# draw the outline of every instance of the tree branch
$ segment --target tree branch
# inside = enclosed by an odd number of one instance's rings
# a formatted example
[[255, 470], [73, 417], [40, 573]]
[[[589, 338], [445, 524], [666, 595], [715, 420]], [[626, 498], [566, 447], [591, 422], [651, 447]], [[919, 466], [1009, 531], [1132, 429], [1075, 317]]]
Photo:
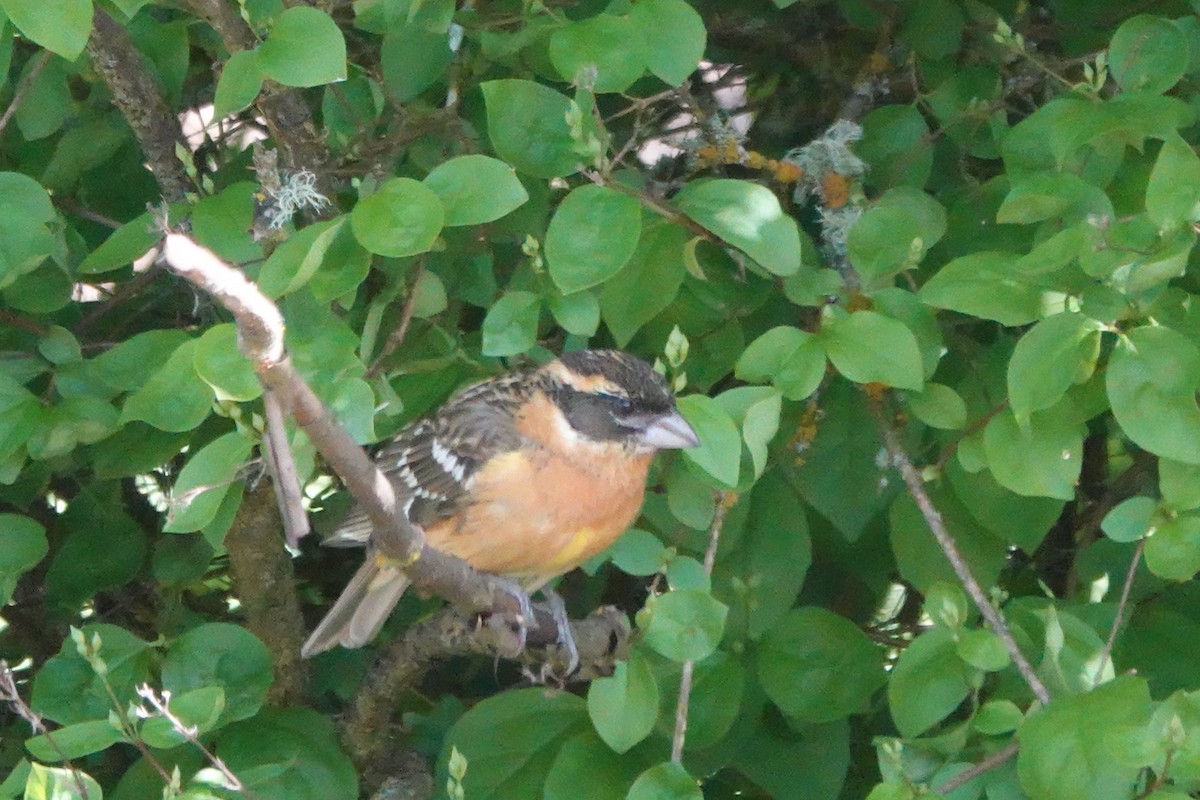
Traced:
[[1017, 754], [1019, 749], [1019, 742], [1015, 739], [1004, 748], [974, 765], [953, 776], [935, 789], [938, 795], [946, 795], [976, 778], [998, 767], [1009, 760]]
[[275, 677], [269, 693], [270, 702], [278, 707], [300, 703], [305, 693], [306, 669], [299, 653], [305, 637], [303, 621], [295, 588], [293, 562], [279, 541], [280, 520], [269, 489], [261, 488], [247, 493], [225, 538], [234, 590], [241, 603], [249, 630], [266, 645], [271, 654]]
[[[514, 634], [507, 621], [494, 614], [479, 622], [451, 608], [447, 608], [416, 624], [386, 648], [365, 680], [340, 732], [342, 745], [369, 785], [380, 781], [395, 768], [388, 763], [394, 745], [390, 730], [391, 720], [405, 693], [416, 685], [433, 664], [453, 656], [477, 654], [492, 655], [510, 650]], [[571, 622], [571, 630], [579, 653], [580, 667], [573, 679], [586, 680], [612, 673], [616, 661], [626, 656], [630, 627], [624, 613], [614, 607], [603, 607], [585, 619]], [[555, 627], [545, 610], [538, 606], [539, 625], [531, 628], [523, 661], [528, 665], [540, 659], [531, 649], [556, 644]]]
[[93, 17], [93, 29], [86, 48], [93, 65], [112, 93], [113, 101], [128, 121], [146, 157], [149, 168], [155, 177], [164, 198], [170, 203], [184, 201], [196, 188], [177, 154], [177, 146], [183, 144], [182, 135], [177, 119], [167, 106], [154, 79], [150, 74], [135, 47], [126, 29], [97, 7]]
[[1044, 705], [1050, 702], [1050, 693], [1018, 645], [996, 606], [991, 602], [971, 571], [925, 488], [923, 479], [903, 447], [897, 430], [887, 418], [882, 401], [871, 399], [869, 405], [881, 431], [892, 464], [897, 467], [910, 494], [958, 578], [991, 629], [1000, 639], [1016, 667], [1038, 700]]
[[[671, 762], [681, 765], [686, 733], [690, 698], [694, 669], [694, 660], [684, 661], [681, 674], [679, 692], [676, 708], [675, 725], [672, 745]], [[704, 558], [704, 571], [711, 578], [721, 532], [726, 514], [732, 502], [736, 501], [736, 496], [728, 492], [718, 492], [714, 514], [709, 530], [709, 539]]]
[[372, 544], [390, 558], [409, 564], [408, 573], [415, 585], [471, 611], [496, 608], [518, 611], [516, 601], [502, 579], [476, 572], [465, 561], [426, 546], [421, 532], [400, 512], [393, 485], [340, 424], [333, 417], [296, 370], [284, 351], [283, 320], [279, 310], [245, 276], [182, 234], [168, 234], [163, 251], [166, 264], [175, 273], [214, 298], [236, 318], [239, 335], [239, 349], [250, 362], [266, 388], [275, 392], [283, 408], [290, 411], [327, 463], [358, 502], [374, 526]]
[[[327, 197], [333, 193], [328, 169], [329, 155], [323, 139], [314, 126], [311, 112], [299, 91], [267, 80], [259, 97], [255, 104], [265, 119], [272, 139], [283, 154], [285, 168], [292, 171], [308, 170], [316, 176], [318, 190]], [[237, 5], [226, 0], [186, 0], [187, 7], [213, 27], [231, 54], [253, 49], [258, 45], [257, 37], [237, 11]]]

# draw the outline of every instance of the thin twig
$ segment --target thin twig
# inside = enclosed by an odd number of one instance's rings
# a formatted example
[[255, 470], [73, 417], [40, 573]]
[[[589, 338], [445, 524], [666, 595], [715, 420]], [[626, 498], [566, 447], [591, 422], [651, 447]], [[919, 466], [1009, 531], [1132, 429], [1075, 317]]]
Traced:
[[424, 258], [417, 260], [406, 300], [402, 309], [400, 321], [397, 328], [391, 333], [366, 373], [365, 377], [368, 381], [377, 375], [385, 359], [403, 344], [408, 332], [414, 312], [418, 285], [425, 272]]
[[291, 449], [288, 443], [284, 412], [274, 393], [268, 390], [263, 396], [265, 427], [263, 437], [263, 446], [265, 450], [265, 461], [271, 474], [286, 539], [290, 546], [297, 547], [301, 538], [312, 532], [303, 504], [303, 494]]
[[879, 426], [891, 461], [898, 469], [910, 494], [958, 578], [991, 629], [1001, 640], [1018, 670], [1038, 700], [1044, 705], [1050, 702], [1050, 693], [1018, 645], [996, 606], [990, 601], [946, 528], [942, 518], [925, 488], [921, 474], [913, 464], [902, 444], [897, 430], [886, 417], [886, 412], [881, 401], [871, 401], [870, 406]]
[[1123, 621], [1131, 590], [1144, 549], [1146, 540], [1143, 538], [1138, 541], [1125, 578], [1110, 632], [1100, 657], [1093, 683], [1099, 683], [1103, 675], [1105, 664], [1110, 658]]
[[70, 772], [76, 788], [83, 799], [88, 800], [89, 796], [86, 785], [80, 772], [66, 756], [62, 749], [45, 725], [41, 717], [28, 706], [20, 695], [13, 672], [5, 661], [0, 660], [0, 701], [8, 704], [11, 710], [28, 724], [34, 733], [43, 736], [50, 747], [54, 750]]
[[2, 134], [10, 120], [14, 115], [38, 76], [54, 55], [51, 51], [45, 50], [38, 56], [15, 91], [11, 102], [0, 117], [0, 134]]
[[[676, 712], [671, 761], [677, 764], [681, 763], [687, 729], [689, 705], [694, 671], [694, 660], [684, 661], [682, 668]], [[722, 527], [728, 509], [731, 504], [732, 494], [724, 491], [717, 493], [717, 501], [709, 531], [709, 539], [703, 563], [706, 574], [711, 578]]]
[[964, 785], [975, 778], [998, 767], [1016, 755], [1020, 746], [1015, 738], [1007, 746], [969, 768], [955, 775], [936, 788], [936, 793], [943, 796]]

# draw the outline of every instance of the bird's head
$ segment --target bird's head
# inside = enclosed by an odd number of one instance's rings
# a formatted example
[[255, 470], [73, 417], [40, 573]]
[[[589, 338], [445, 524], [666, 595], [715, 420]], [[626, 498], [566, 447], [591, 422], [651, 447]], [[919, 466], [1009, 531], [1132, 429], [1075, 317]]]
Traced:
[[639, 452], [696, 447], [700, 443], [695, 431], [677, 410], [673, 395], [665, 379], [639, 358], [617, 350], [582, 350], [568, 353], [541, 369], [547, 390], [574, 433], [588, 440], [604, 443], [618, 443]]

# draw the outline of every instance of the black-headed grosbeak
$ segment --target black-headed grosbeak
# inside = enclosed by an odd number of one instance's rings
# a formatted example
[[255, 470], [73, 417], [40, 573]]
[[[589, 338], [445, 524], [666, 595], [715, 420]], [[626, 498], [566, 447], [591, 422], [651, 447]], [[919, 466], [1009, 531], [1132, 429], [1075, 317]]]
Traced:
[[[463, 559], [479, 571], [515, 578], [530, 593], [610, 546], [627, 528], [640, 511], [649, 464], [656, 450], [697, 446], [697, 435], [678, 411], [667, 382], [642, 360], [617, 350], [574, 351], [536, 370], [499, 376], [463, 389], [436, 412], [405, 427], [375, 458], [392, 481], [410, 521], [423, 529], [428, 545]], [[366, 561], [302, 648], [303, 656], [311, 656], [336, 646], [359, 647], [374, 638], [408, 586], [402, 567], [369, 551]], [[362, 512], [352, 512], [330, 539], [331, 543], [368, 544], [372, 527]]]

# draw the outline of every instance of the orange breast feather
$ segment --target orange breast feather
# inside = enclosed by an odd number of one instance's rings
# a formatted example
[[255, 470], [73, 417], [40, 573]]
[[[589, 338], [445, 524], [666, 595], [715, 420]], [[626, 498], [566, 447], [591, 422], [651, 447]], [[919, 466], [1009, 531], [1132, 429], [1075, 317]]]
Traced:
[[586, 442], [564, 443], [558, 410], [533, 404], [517, 422], [526, 438], [541, 445], [497, 457], [475, 474], [471, 490], [472, 502], [455, 516], [426, 527], [427, 541], [434, 547], [462, 558], [481, 571], [521, 578], [534, 587], [573, 568], [608, 547], [630, 524], [640, 511], [651, 454], [634, 454], [617, 445]]

